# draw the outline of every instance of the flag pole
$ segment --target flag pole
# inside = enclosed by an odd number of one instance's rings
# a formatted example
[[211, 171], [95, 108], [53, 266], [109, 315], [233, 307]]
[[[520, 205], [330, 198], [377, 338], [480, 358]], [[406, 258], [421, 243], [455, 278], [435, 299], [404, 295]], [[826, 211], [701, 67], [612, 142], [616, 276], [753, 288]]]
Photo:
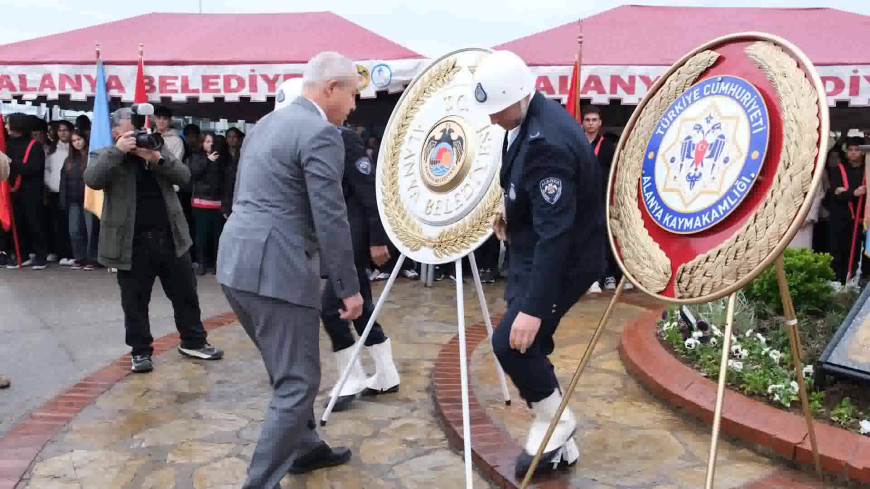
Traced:
[[22, 259], [21, 255], [18, 235], [17, 231], [17, 227], [14, 216], [14, 209], [11, 194], [8, 194], [8, 200], [10, 212], [10, 220], [12, 231], [14, 244], [18, 267], [21, 268], [22, 266]]
[[[144, 43], [139, 43], [139, 66], [144, 66]], [[150, 116], [145, 116], [145, 128], [150, 129]], [[143, 69], [143, 76], [144, 74], [144, 67]]]
[[577, 74], [575, 82], [575, 90], [576, 96], [574, 102], [574, 111], [576, 120], [582, 121], [582, 117], [580, 109], [581, 72], [582, 60], [583, 35], [582, 30], [582, 19], [579, 23], [580, 27], [577, 41], [579, 45], [577, 54], [575, 58], [575, 62]]

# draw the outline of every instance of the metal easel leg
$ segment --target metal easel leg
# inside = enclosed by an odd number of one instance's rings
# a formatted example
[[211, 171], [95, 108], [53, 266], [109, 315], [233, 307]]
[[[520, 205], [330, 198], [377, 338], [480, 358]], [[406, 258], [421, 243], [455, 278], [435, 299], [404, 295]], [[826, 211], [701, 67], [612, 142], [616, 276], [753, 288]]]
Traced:
[[626, 279], [624, 275], [620, 280], [614, 294], [594, 332], [593, 336], [584, 353], [567, 389], [564, 394], [562, 401], [550, 424], [547, 432], [539, 447], [527, 472], [522, 482], [521, 489], [525, 489], [528, 486], [535, 471], [545, 448], [549, 441], [555, 429], [557, 423], [566, 408], [571, 396], [576, 388], [582, 374], [589, 362], [596, 346], [601, 336], [614, 307], [622, 293]]
[[783, 304], [784, 316], [786, 320], [786, 327], [788, 331], [794, 366], [795, 367], [800, 399], [801, 401], [812, 450], [814, 463], [817, 474], [821, 476], [821, 469], [816, 434], [814, 428], [813, 416], [807, 393], [805, 381], [803, 374], [802, 355], [803, 357], [799, 336], [796, 313], [790, 293], [784, 267], [783, 258], [781, 254], [776, 261], [776, 273]]
[[463, 427], [464, 456], [466, 489], [473, 488], [472, 469], [471, 436], [469, 398], [468, 368], [467, 357], [465, 323], [463, 277], [461, 258], [455, 261], [456, 292], [460, 362]]
[[[486, 327], [488, 338], [492, 343], [493, 330], [491, 320], [483, 290], [475, 257], [472, 251], [468, 256], [481, 309]], [[510, 406], [511, 400], [504, 372], [497, 358], [493, 356], [497, 371], [505, 404]]]
[[724, 394], [727, 376], [728, 359], [730, 352], [733, 327], [733, 316], [736, 298], [736, 292], [730, 295], [728, 301], [726, 321], [721, 358], [717, 392], [714, 414], [711, 443], [706, 474], [705, 489], [712, 489], [714, 481], [722, 410], [724, 399]]
[[350, 361], [342, 373], [337, 388], [334, 390], [327, 407], [321, 418], [320, 425], [324, 426], [327, 422], [337, 400], [338, 395], [345, 384], [349, 376], [350, 370], [354, 365], [369, 334], [386, 299], [392, 287], [405, 259], [405, 255], [401, 254], [398, 259], [388, 280], [376, 304], [369, 320], [362, 334], [354, 347]]

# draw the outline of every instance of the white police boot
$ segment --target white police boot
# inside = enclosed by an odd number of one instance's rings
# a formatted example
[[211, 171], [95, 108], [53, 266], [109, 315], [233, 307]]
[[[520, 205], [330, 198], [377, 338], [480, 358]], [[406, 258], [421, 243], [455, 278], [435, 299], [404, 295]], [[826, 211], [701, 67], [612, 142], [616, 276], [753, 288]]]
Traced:
[[366, 389], [362, 394], [366, 396], [398, 392], [400, 380], [398, 371], [393, 361], [392, 354], [391, 341], [388, 337], [384, 342], [368, 347], [367, 348], [375, 364], [375, 374], [366, 380]]
[[[577, 423], [568, 407], [563, 412], [536, 468], [535, 475], [540, 475], [560, 470], [565, 470], [576, 462], [579, 457], [579, 450], [573, 438]], [[520, 480], [525, 476], [557, 410], [562, 401], [561, 392], [557, 389], [550, 396], [539, 402], [530, 404], [534, 416], [524, 448], [516, 460], [515, 475]]]
[[[341, 390], [333, 410], [335, 412], [344, 411], [348, 409], [358, 393], [362, 392], [366, 387], [366, 376], [358, 357], [351, 368], [347, 380]], [[334, 352], [335, 359], [339, 377], [331, 392], [330, 398], [335, 394], [340, 378], [351, 359], [354, 346], [352, 346], [339, 351]]]

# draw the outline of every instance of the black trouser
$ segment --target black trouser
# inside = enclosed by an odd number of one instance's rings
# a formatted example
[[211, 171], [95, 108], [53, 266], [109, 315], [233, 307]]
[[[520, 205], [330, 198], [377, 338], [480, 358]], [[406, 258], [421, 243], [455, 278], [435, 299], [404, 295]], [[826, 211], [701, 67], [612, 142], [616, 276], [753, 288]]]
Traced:
[[[195, 230], [195, 221], [192, 209], [192, 192], [189, 190], [180, 189], [177, 193], [186, 221], [187, 221], [189, 230]], [[190, 250], [192, 262], [199, 262], [200, 259], [196, 252], [196, 248], [195, 246]]]
[[494, 352], [503, 368], [518, 389], [522, 398], [530, 403], [538, 402], [550, 396], [558, 387], [558, 381], [553, 366], [548, 357], [554, 350], [553, 336], [562, 318], [585, 292], [575, 290], [565, 293], [556, 306], [555, 312], [541, 318], [541, 326], [531, 346], [524, 354], [510, 347], [510, 333], [513, 322], [520, 311], [522, 298], [509, 300], [507, 312], [493, 334], [492, 343]]
[[[379, 267], [379, 271], [391, 274], [397, 262], [400, 252], [394, 247], [392, 243], [388, 243], [388, 249], [390, 254], [390, 258], [383, 266]], [[401, 270], [412, 270], [416, 268], [416, 265], [414, 261], [407, 257], [406, 258], [403, 263]]]
[[476, 264], [480, 270], [497, 270], [500, 251], [500, 242], [497, 237], [493, 234], [490, 238], [479, 247], [475, 252]]
[[852, 242], [855, 229], [855, 221], [848, 215], [841, 213], [831, 214], [828, 229], [828, 242], [833, 259], [832, 264], [836, 280], [841, 283], [845, 283], [850, 270], [852, 278], [856, 275], [858, 260], [863, 250], [863, 231], [859, 222], [858, 233], [855, 237], [854, 250], [850, 259], [850, 252], [853, 246]]
[[149, 305], [155, 278], [159, 277], [164, 291], [173, 306], [176, 327], [181, 337], [181, 347], [195, 349], [203, 347], [206, 342], [207, 335], [202, 325], [200, 308], [198, 300], [196, 278], [192, 269], [189, 253], [185, 253], [180, 257], [176, 256], [173, 240], [170, 233], [141, 233], [133, 237], [132, 267], [129, 271], [118, 270], [117, 277], [121, 292], [121, 300], [125, 318], [126, 342], [132, 349], [132, 355], [151, 355], [153, 338], [150, 331]]
[[[346, 320], [340, 318], [339, 308], [343, 308], [343, 300], [337, 296], [330, 280], [322, 293], [321, 316], [325, 329], [331, 340], [334, 352], [342, 350], [354, 345], [355, 339], [349, 328]], [[357, 266], [358, 278], [360, 286], [360, 293], [364, 301], [362, 315], [352, 322], [358, 334], [361, 336], [374, 310], [370, 284], [364, 268]], [[375, 322], [365, 343], [366, 346], [381, 344], [387, 339], [380, 324]]]
[[195, 230], [195, 242], [196, 252], [200, 265], [204, 267], [215, 266], [220, 236], [224, 225], [224, 218], [220, 209], [206, 209], [193, 207]]
[[27, 261], [27, 253], [33, 253], [38, 261], [45, 261], [47, 254], [46, 242], [44, 228], [44, 213], [42, 188], [22, 188], [13, 196], [13, 203], [15, 215], [15, 222], [18, 232], [22, 255], [22, 261]]
[[60, 202], [59, 193], [55, 192], [48, 192], [48, 196], [46, 210], [46, 230], [48, 241], [47, 248], [49, 252], [58, 255], [58, 258], [72, 258], [72, 253], [68, 223], [69, 221], [67, 212], [61, 207]]

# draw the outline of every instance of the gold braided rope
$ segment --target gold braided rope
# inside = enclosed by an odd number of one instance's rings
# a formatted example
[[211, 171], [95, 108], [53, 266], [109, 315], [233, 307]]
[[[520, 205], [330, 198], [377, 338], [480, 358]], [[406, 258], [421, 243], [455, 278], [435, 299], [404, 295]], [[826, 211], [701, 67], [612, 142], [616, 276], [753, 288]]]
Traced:
[[610, 221], [614, 238], [619, 246], [625, 266], [631, 274], [643, 287], [652, 292], [661, 292], [671, 279], [671, 264], [669, 258], [652, 238], [645, 227], [638, 204], [638, 187], [642, 173], [642, 166], [648, 142], [661, 117], [672, 103], [693, 84], [697, 77], [716, 61], [720, 54], [713, 51], [704, 51], [693, 56], [682, 66], [673, 73], [645, 106], [632, 131], [622, 151], [614, 162], [618, 170], [614, 184], [614, 201], [611, 207]]
[[447, 59], [434, 67], [416, 83], [414, 88], [396, 116], [396, 124], [392, 130], [387, 143], [384, 161], [382, 186], [383, 210], [389, 224], [397, 238], [413, 252], [425, 247], [430, 248], [437, 258], [464, 251], [491, 230], [491, 217], [499, 212], [502, 198], [497, 179], [493, 179], [482, 205], [478, 205], [476, 210], [456, 225], [446, 229], [434, 236], [425, 234], [418, 223], [408, 212], [400, 197], [399, 175], [400, 171], [400, 149], [414, 118], [427, 99], [449, 83], [462, 68], [458, 66], [455, 59]]
[[746, 49], [747, 56], [762, 70], [775, 88], [780, 104], [783, 126], [782, 149], [778, 168], [767, 196], [762, 203], [734, 235], [714, 249], [702, 254], [678, 268], [675, 295], [682, 298], [700, 297], [732, 285], [760, 265], [778, 245], [804, 201], [811, 184], [818, 148], [819, 109], [817, 105], [818, 96], [813, 85], [794, 59], [772, 42], [755, 42]]

